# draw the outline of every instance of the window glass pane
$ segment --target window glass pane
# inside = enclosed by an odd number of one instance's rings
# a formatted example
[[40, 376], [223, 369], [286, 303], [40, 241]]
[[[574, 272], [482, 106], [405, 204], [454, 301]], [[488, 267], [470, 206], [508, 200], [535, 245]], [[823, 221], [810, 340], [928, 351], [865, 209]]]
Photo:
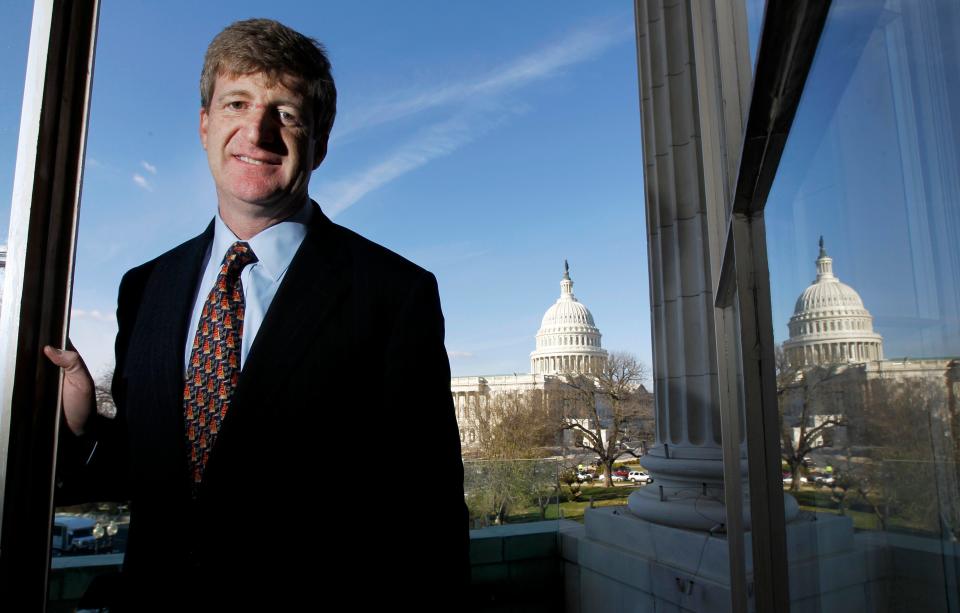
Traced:
[[0, 91], [0, 238], [0, 302], [2, 306], [2, 291], [6, 258], [6, 248], [19, 128], [32, 13], [32, 2], [10, 2], [3, 5], [3, 18], [0, 22], [0, 45], [0, 83], [4, 83]]
[[766, 0], [745, 0], [745, 5], [747, 17], [748, 32], [750, 48], [751, 66], [755, 67], [758, 48], [766, 3]]
[[[749, 455], [745, 437], [746, 416], [744, 386], [742, 350], [742, 331], [740, 323], [739, 300], [739, 292], [733, 289], [730, 306], [717, 311], [716, 321], [717, 327], [720, 394], [723, 411], [736, 414], [739, 431], [734, 435], [739, 443], [739, 455], [743, 472], [740, 476], [740, 517], [750, 517], [749, 479], [745, 469], [749, 464]], [[743, 571], [748, 575], [742, 579], [746, 584], [750, 582], [748, 570], [752, 567], [753, 551], [750, 542], [743, 539], [744, 532], [749, 533], [749, 526], [742, 526], [743, 530], [736, 533], [727, 525], [728, 547], [735, 547], [739, 540], [741, 545], [735, 553], [739, 553], [743, 560]], [[725, 487], [729, 490], [737, 486], [725, 476]], [[735, 570], [731, 569], [731, 584], [739, 579], [733, 575]], [[728, 508], [726, 516], [731, 517], [733, 512]], [[743, 593], [747, 593], [747, 585], [743, 585]], [[729, 436], [730, 432], [724, 432], [724, 437]], [[728, 495], [724, 502], [730, 502]]]
[[[439, 284], [473, 527], [548, 519], [556, 532], [560, 518], [580, 520], [589, 505], [620, 504], [644, 481], [636, 458], [652, 440], [649, 372], [635, 377], [636, 402], [617, 418], [617, 407], [597, 403], [601, 416], [589, 423], [606, 446], [611, 419], [620, 419], [614, 467], [598, 466], [596, 454], [578, 448], [576, 438], [556, 430], [520, 441], [493, 456], [480, 450], [485, 434], [476, 422], [501, 391], [520, 396], [504, 413], [528, 420], [527, 410], [554, 411], [558, 396], [532, 405], [524, 395], [560, 384], [563, 373], [586, 372], [607, 349], [623, 350], [646, 365], [651, 361], [644, 233], [641, 145], [632, 3], [539, 2], [491, 8], [436, 1], [417, 5], [328, 3], [304, 11], [301, 3], [275, 3], [266, 14], [322, 41], [328, 48], [338, 88], [338, 111], [326, 159], [312, 177], [311, 195], [334, 222], [356, 231], [435, 273]], [[236, 1], [199, 14], [188, 2], [153, 6], [113, 2], [102, 7], [85, 174], [70, 336], [88, 363], [106, 400], [112, 375], [117, 287], [123, 273], [201, 232], [215, 213], [217, 197], [198, 133], [200, 67], [208, 41], [230, 22], [264, 12], [262, 4]], [[434, 458], [420, 457], [416, 432], [359, 417], [354, 426], [368, 432], [380, 469], [413, 483], [387, 511], [396, 531], [431, 514], [420, 502], [435, 470]], [[57, 514], [117, 526], [109, 549], [122, 551], [129, 518], [124, 501], [63, 509]], [[559, 302], [572, 303], [579, 320], [545, 326], [545, 313]], [[331, 505], [348, 509], [366, 500], [361, 487], [338, 489]], [[351, 471], [345, 455], [316, 470], [334, 476]], [[599, 477], [616, 471], [639, 474], [605, 488]], [[90, 565], [117, 565], [119, 554], [105, 562], [90, 559]], [[54, 569], [78, 567], [54, 560]], [[333, 457], [343, 441], [328, 445]], [[65, 542], [70, 527], [57, 527]], [[513, 432], [530, 429], [525, 420]]]
[[[960, 485], [957, 470], [957, 407], [960, 346], [960, 175], [958, 169], [960, 125], [953, 111], [960, 102], [960, 70], [956, 34], [960, 25], [959, 6], [948, 1], [834, 1], [766, 210], [774, 331], [781, 353], [779, 384], [782, 416], [784, 471], [794, 479], [784, 487], [801, 505], [801, 518], [787, 526], [790, 549], [791, 596], [798, 611], [841, 599], [848, 610], [953, 611], [957, 601], [955, 540], [960, 530]], [[810, 573], [805, 558], [816, 560], [817, 572]]]

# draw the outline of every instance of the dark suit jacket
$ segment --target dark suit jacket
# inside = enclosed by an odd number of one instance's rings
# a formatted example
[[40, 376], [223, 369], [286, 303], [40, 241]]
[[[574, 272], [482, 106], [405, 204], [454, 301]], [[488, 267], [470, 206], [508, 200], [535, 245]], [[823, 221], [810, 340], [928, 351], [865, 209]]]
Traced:
[[[197, 285], [213, 229], [126, 273], [120, 285], [113, 394], [118, 410], [117, 420], [98, 419], [87, 438], [98, 442], [92, 461], [81, 470], [61, 472], [60, 501], [83, 499], [131, 499], [131, 524], [124, 570], [130, 609], [226, 610], [232, 606], [272, 603], [268, 610], [284, 610], [285, 606], [320, 610], [328, 594], [356, 582], [370, 589], [357, 596], [358, 610], [392, 602], [420, 586], [430, 590], [462, 587], [468, 576], [468, 535], [458, 432], [449, 389], [449, 366], [443, 343], [443, 320], [434, 276], [401, 257], [333, 223], [314, 205], [313, 221], [259, 329], [209, 461], [197, 501], [190, 498], [183, 420], [184, 349]], [[424, 478], [413, 480], [404, 466], [414, 461]]]

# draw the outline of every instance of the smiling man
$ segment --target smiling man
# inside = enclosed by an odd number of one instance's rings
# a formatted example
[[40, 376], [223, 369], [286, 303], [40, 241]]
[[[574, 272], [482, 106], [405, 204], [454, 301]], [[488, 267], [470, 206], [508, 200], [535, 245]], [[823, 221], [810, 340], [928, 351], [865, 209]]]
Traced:
[[217, 76], [212, 92], [205, 93], [200, 115], [200, 134], [216, 186], [221, 216], [229, 227], [255, 225], [243, 229], [252, 235], [290, 216], [305, 202], [310, 174], [319, 166], [325, 156], [329, 125], [316, 126], [313, 109], [302, 78], [259, 73]]
[[[91, 378], [76, 352], [45, 348], [49, 358], [64, 369], [64, 419], [60, 447], [58, 503], [101, 499], [131, 500], [131, 524], [123, 574], [111, 610], [295, 610], [319, 608], [330, 592], [365, 576], [372, 590], [352, 592], [344, 609], [377, 610], [403, 602], [411, 587], [424, 582], [461, 592], [469, 578], [467, 525], [458, 434], [449, 388], [449, 366], [443, 344], [443, 321], [434, 275], [328, 220], [308, 195], [309, 176], [323, 161], [336, 107], [336, 92], [327, 59], [320, 44], [272, 20], [246, 20], [227, 27], [209, 45], [201, 77], [200, 137], [216, 187], [217, 213], [203, 234], [126, 273], [120, 285], [113, 394], [118, 417], [108, 420], [96, 412]], [[417, 447], [436, 469], [431, 483], [420, 490], [407, 489], [403, 502], [365, 487], [363, 497], [350, 492], [362, 477], [347, 470], [335, 488], [325, 481], [325, 458], [360, 458], [374, 427], [416, 436]], [[416, 524], [391, 514], [400, 506], [423, 509]], [[406, 603], [417, 609], [421, 595]]]

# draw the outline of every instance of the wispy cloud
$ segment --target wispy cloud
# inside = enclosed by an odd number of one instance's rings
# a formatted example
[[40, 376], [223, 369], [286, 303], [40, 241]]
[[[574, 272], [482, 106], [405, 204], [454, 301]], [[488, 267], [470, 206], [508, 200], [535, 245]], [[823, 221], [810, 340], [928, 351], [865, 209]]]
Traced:
[[472, 259], [486, 256], [491, 250], [489, 245], [481, 245], [473, 241], [446, 241], [421, 245], [410, 250], [407, 256], [412, 260], [417, 262], [431, 270], [444, 266], [458, 265]]
[[329, 216], [334, 217], [350, 207], [370, 192], [436, 159], [449, 155], [503, 121], [509, 112], [503, 112], [496, 115], [468, 112], [428, 127], [381, 161], [344, 179], [325, 184], [319, 191], [319, 198]]
[[454, 82], [420, 90], [414, 94], [387, 94], [380, 97], [381, 102], [346, 116], [336, 132], [336, 138], [341, 144], [352, 135], [379, 125], [443, 106], [457, 106], [454, 117], [433, 124], [422, 130], [405, 144], [370, 166], [347, 177], [327, 183], [319, 191], [318, 195], [327, 213], [333, 217], [351, 207], [369, 193], [434, 160], [447, 156], [475, 140], [513, 115], [526, 110], [519, 104], [506, 105], [501, 99], [508, 93], [530, 84], [559, 74], [564, 68], [593, 59], [610, 47], [632, 37], [633, 29], [623, 24], [628, 20], [608, 20], [581, 28], [537, 50], [505, 63], [488, 72]]
[[145, 177], [144, 177], [138, 173], [134, 173], [132, 177], [133, 182], [138, 186], [143, 189], [147, 191], [152, 191], [152, 187]]
[[351, 135], [370, 128], [440, 106], [472, 100], [481, 97], [495, 96], [559, 74], [564, 68], [593, 59], [610, 47], [632, 37], [633, 29], [628, 20], [609, 20], [586, 26], [532, 52], [504, 63], [485, 73], [453, 82], [411, 92], [388, 94], [380, 97], [378, 103], [351, 113], [346, 113], [335, 131], [334, 142], [348, 140]]
[[474, 354], [472, 352], [464, 351], [448, 351], [447, 354], [450, 359], [459, 359], [472, 358]]
[[91, 310], [75, 309], [71, 309], [71, 318], [76, 319], [85, 319], [107, 323], [112, 323], [116, 321], [116, 317], [114, 313], [110, 312], [103, 312], [96, 309]]
[[157, 175], [157, 167], [154, 165], [146, 161], [141, 161], [141, 166], [148, 172], [153, 175]]

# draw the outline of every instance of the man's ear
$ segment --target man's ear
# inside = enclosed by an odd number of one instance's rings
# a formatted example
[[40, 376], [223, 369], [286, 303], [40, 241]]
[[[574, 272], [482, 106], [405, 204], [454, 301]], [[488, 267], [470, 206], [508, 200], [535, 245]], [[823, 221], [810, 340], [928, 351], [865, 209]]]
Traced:
[[209, 114], [207, 109], [201, 106], [200, 112], [199, 133], [201, 142], [204, 149], [207, 150], [208, 123], [209, 119]]
[[314, 149], [313, 170], [316, 170], [324, 160], [327, 152], [327, 148], [329, 137], [329, 133], [326, 133], [315, 139]]

